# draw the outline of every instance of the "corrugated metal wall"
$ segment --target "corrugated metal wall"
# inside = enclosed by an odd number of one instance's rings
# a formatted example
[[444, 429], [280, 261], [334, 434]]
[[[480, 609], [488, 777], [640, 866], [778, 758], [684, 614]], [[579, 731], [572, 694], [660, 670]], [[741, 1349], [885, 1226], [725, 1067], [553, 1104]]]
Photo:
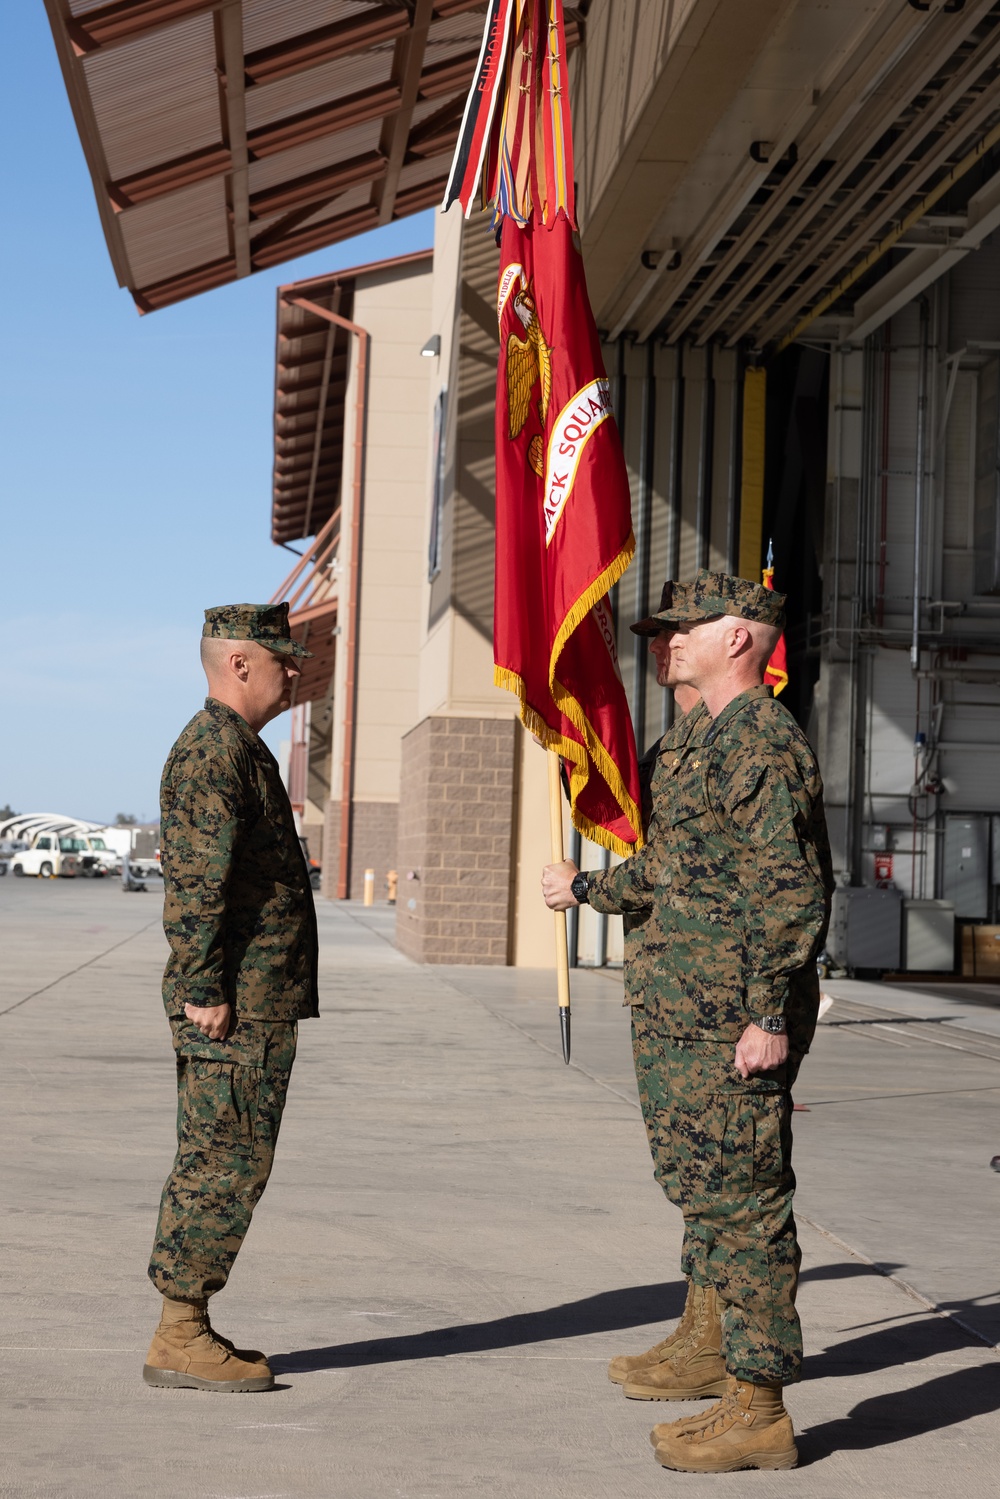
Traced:
[[[892, 883], [906, 895], [957, 898], [959, 915], [996, 915], [998, 898], [985, 864], [975, 879], [989, 886], [981, 902], [961, 892], [949, 850], [979, 838], [989, 847], [991, 814], [1000, 810], [996, 757], [1000, 743], [1000, 596], [975, 590], [984, 577], [983, 534], [994, 524], [1000, 481], [1000, 298], [1000, 248], [992, 244], [960, 264], [929, 292], [925, 304], [911, 303], [867, 342], [859, 406], [845, 396], [857, 374], [858, 354], [835, 352], [831, 396], [831, 518], [826, 537], [823, 689], [818, 737], [828, 763], [824, 765], [838, 865], [854, 884]], [[914, 554], [921, 467], [923, 508], [919, 556]], [[839, 435], [853, 418], [853, 446]], [[977, 463], [981, 514], [976, 525]], [[926, 396], [925, 422], [920, 422], [921, 390]], [[915, 575], [919, 607], [913, 612]]]
[[[657, 685], [647, 639], [631, 635], [628, 626], [657, 606], [665, 578], [692, 578], [699, 568], [734, 569], [737, 540], [741, 365], [736, 351], [634, 343], [624, 339], [603, 346], [631, 484], [636, 556], [614, 596], [622, 673], [631, 708], [640, 753], [663, 735], [670, 723], [671, 695]], [[621, 918], [604, 918], [583, 910], [577, 925], [577, 962], [590, 966], [622, 961]], [[577, 860], [585, 867], [599, 867], [608, 855], [584, 841]]]

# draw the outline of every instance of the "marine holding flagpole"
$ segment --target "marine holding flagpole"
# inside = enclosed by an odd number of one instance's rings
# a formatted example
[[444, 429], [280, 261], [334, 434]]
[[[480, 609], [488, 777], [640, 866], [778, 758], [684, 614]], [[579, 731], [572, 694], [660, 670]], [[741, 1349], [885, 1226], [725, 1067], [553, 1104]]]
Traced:
[[[820, 777], [810, 745], [774, 695], [787, 679], [782, 640], [785, 601], [766, 570], [763, 584], [704, 570], [690, 585], [666, 584], [658, 611], [632, 628], [650, 637], [660, 684], [675, 688], [682, 718], [645, 759], [646, 843], [639, 768], [607, 596], [634, 554], [628, 481], [576, 235], [571, 138], [561, 0], [492, 0], [444, 205], [460, 201], [468, 214], [480, 182], [493, 211], [501, 251], [497, 306], [500, 340], [496, 411], [495, 681], [518, 695], [522, 721], [566, 768], [573, 825], [625, 861], [613, 869], [584, 873], [562, 856], [558, 765], [550, 774], [553, 861], [543, 873], [543, 895], [560, 920], [579, 903], [626, 917], [626, 985], [640, 1098], [658, 1180], [685, 1217], [682, 1263], [688, 1294], [681, 1324], [647, 1352], [613, 1359], [608, 1374], [630, 1399], [649, 1400], [721, 1399], [707, 1411], [653, 1428], [654, 1455], [662, 1467], [707, 1473], [794, 1467], [798, 1452], [781, 1391], [801, 1377], [802, 1340], [795, 1302], [800, 1255], [792, 1210], [791, 1088], [815, 1027], [819, 1000], [815, 960], [825, 938], [832, 882]], [[560, 959], [564, 1057], [569, 1060], [569, 973]]]
[[784, 594], [739, 578], [703, 571], [690, 586], [667, 585], [658, 611], [632, 628], [650, 636], [661, 685], [673, 686], [685, 716], [659, 744], [651, 777], [648, 838], [643, 850], [611, 870], [580, 873], [569, 860], [548, 866], [542, 891], [553, 910], [581, 903], [643, 925], [641, 941], [626, 947], [626, 990], [632, 1006], [636, 1072], [657, 1179], [685, 1217], [681, 1265], [688, 1291], [680, 1326], [644, 1353], [612, 1359], [608, 1375], [631, 1399], [684, 1401], [722, 1396], [707, 1412], [652, 1428], [655, 1456], [664, 1468], [706, 1472], [792, 1468], [799, 1457], [782, 1389], [801, 1378], [802, 1336], [795, 1305], [800, 1257], [792, 1208], [795, 1184], [791, 1161], [791, 1089], [815, 1029], [819, 1000], [816, 960], [828, 926], [832, 872], [818, 768], [805, 736], [765, 683], [784, 624]]

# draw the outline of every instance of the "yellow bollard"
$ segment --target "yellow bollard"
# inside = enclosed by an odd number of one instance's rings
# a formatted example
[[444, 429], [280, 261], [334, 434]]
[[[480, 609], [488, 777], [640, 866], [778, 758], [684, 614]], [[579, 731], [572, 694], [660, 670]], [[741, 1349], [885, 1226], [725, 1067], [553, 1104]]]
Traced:
[[396, 905], [397, 893], [398, 876], [395, 868], [388, 871], [386, 880], [387, 898], [387, 903], [391, 905]]
[[371, 907], [374, 903], [374, 893], [375, 873], [374, 869], [370, 868], [365, 870], [364, 877], [364, 887], [363, 904]]

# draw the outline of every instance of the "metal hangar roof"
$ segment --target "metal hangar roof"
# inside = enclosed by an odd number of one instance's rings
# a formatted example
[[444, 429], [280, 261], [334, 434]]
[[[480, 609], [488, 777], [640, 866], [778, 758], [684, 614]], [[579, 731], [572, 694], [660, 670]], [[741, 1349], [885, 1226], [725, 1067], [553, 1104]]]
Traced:
[[[486, 8], [482, 0], [114, 0], [45, 0], [116, 274], [144, 313], [429, 207], [441, 200], [466, 96], [475, 71]], [[572, 18], [567, 39], [579, 40], [579, 22]]]

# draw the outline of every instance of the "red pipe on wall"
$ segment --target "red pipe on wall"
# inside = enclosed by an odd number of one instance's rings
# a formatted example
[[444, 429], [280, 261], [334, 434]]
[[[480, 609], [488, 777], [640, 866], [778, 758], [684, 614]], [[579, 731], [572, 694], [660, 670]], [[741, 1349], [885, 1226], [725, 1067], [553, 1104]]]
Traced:
[[345, 643], [344, 716], [343, 766], [337, 892], [337, 899], [347, 899], [349, 887], [351, 832], [351, 812], [353, 796], [354, 748], [357, 687], [357, 622], [359, 603], [359, 586], [364, 454], [367, 417], [367, 382], [370, 335], [367, 330], [301, 296], [288, 296], [284, 300], [348, 331], [357, 338], [357, 389], [355, 407], [354, 460], [348, 574], [348, 600]]

